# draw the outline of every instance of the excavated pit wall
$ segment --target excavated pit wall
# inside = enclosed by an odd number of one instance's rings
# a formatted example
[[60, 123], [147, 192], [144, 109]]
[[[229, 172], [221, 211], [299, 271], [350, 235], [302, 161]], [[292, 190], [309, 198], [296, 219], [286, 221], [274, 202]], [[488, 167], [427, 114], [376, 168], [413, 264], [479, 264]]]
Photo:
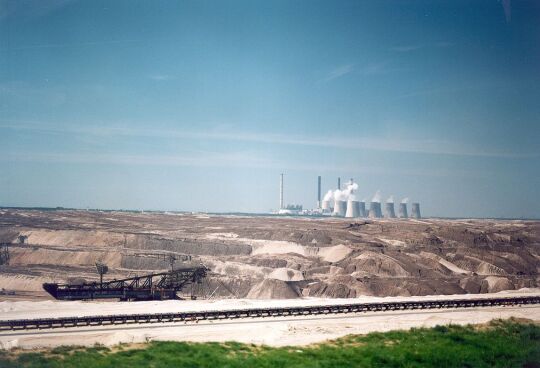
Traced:
[[167, 254], [191, 255], [194, 263], [203, 262], [216, 271], [205, 287], [218, 297], [289, 297], [312, 296], [338, 297], [445, 294], [488, 292], [538, 286], [539, 282], [540, 255], [539, 222], [508, 222], [422, 220], [393, 220], [291, 219], [145, 215], [108, 214], [106, 219], [95, 213], [46, 213], [23, 211], [0, 216], [0, 241], [14, 241], [19, 234], [26, 234], [33, 244], [12, 246], [11, 263], [0, 276], [0, 287], [26, 289], [39, 294], [36, 285], [46, 281], [73, 278], [95, 279], [94, 262], [103, 261], [113, 268], [109, 277], [126, 276], [143, 271], [159, 271], [169, 268]]

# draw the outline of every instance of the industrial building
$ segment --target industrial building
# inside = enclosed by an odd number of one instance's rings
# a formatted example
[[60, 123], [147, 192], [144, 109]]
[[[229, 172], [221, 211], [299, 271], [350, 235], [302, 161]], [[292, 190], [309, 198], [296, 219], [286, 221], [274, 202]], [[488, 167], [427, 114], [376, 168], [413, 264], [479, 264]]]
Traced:
[[[369, 210], [367, 209], [365, 200], [357, 200], [355, 193], [358, 189], [358, 184], [351, 178], [349, 182], [344, 184], [342, 189], [341, 177], [337, 177], [337, 189], [328, 191], [324, 197], [322, 195], [322, 176], [317, 176], [316, 204], [316, 208], [309, 210], [304, 210], [302, 205], [296, 204], [284, 204], [284, 173], [280, 174], [280, 187], [279, 210], [275, 213], [283, 215], [331, 216], [335, 217], [354, 218], [369, 218], [378, 219], [383, 218], [393, 219], [395, 218], [408, 219], [409, 215], [407, 207], [408, 198], [404, 198], [398, 207], [398, 215], [396, 216], [394, 200], [392, 195], [385, 203], [383, 214], [379, 190], [375, 195], [369, 204]], [[416, 202], [412, 204], [410, 218], [421, 219], [419, 202]]]

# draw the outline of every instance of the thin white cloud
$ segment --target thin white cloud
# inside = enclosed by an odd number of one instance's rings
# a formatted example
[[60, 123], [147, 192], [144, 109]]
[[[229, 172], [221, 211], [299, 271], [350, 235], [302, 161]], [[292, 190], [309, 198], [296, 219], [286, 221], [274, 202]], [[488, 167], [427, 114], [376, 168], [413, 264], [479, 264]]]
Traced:
[[249, 167], [254, 168], [261, 167], [265, 168], [275, 165], [273, 161], [256, 157], [251, 152], [234, 152], [230, 153], [200, 152], [196, 154], [162, 155], [149, 155], [118, 153], [61, 153], [41, 152], [37, 153], [23, 152], [3, 154], [0, 158], [1, 161], [16, 161], [58, 163], [130, 165], [143, 166], [178, 166], [183, 167], [187, 166], [200, 167]]
[[359, 69], [359, 73], [363, 75], [370, 76], [374, 75], [385, 74], [391, 72], [399, 70], [397, 69], [392, 69], [387, 67], [386, 63], [370, 63], [372, 64], [368, 64], [363, 67]]
[[60, 126], [29, 123], [0, 122], [0, 129], [27, 130], [25, 131], [45, 132], [53, 134], [90, 135], [104, 137], [113, 137], [117, 136], [175, 139], [228, 141], [232, 142], [237, 141], [257, 143], [277, 144], [333, 148], [349, 150], [368, 150], [392, 152], [461, 156], [505, 158], [535, 158], [540, 156], [539, 152], [518, 152], [496, 149], [487, 150], [472, 144], [471, 145], [441, 140], [416, 140], [397, 138], [363, 137], [344, 137], [338, 136], [310, 137], [286, 134], [255, 133], [232, 131], [189, 131], [157, 128], [153, 129], [126, 127], [102, 126]]
[[435, 47], [444, 48], [455, 46], [453, 42], [441, 41], [440, 41], [434, 44]]
[[328, 82], [335, 79], [339, 78], [351, 73], [355, 70], [355, 64], [345, 64], [347, 65], [342, 65], [336, 68], [329, 72], [327, 76], [323, 79], [324, 82]]
[[450, 47], [454, 45], [454, 43], [445, 41], [439, 41], [434, 43], [428, 44], [408, 44], [395, 46], [390, 48], [390, 50], [395, 52], [402, 53], [406, 53], [415, 51], [420, 50], [426, 48], [426, 49], [433, 48], [445, 48]]
[[370, 76], [384, 74], [397, 71], [402, 70], [397, 68], [390, 68], [387, 66], [388, 62], [379, 62], [375, 63], [369, 63], [362, 66], [355, 64], [348, 64], [340, 66], [331, 71], [325, 78], [320, 81], [325, 82], [329, 82], [336, 79], [343, 77], [349, 74], [354, 73], [365, 76]]
[[401, 46], [396, 46], [391, 48], [390, 50], [397, 52], [409, 52], [421, 49], [424, 46], [420, 45], [403, 45]]
[[342, 164], [302, 163], [291, 160], [278, 160], [259, 157], [254, 152], [234, 152], [230, 153], [200, 152], [196, 154], [172, 155], [150, 155], [115, 153], [60, 153], [42, 152], [36, 153], [22, 152], [12, 153], [0, 155], [0, 162], [28, 162], [49, 163], [88, 164], [131, 166], [187, 167], [224, 167], [262, 169], [293, 170], [313, 172], [354, 172], [358, 174], [396, 175], [409, 176], [444, 177], [454, 176], [476, 177], [489, 175], [489, 172], [461, 170], [407, 168], [380, 166], [368, 166], [356, 164]]

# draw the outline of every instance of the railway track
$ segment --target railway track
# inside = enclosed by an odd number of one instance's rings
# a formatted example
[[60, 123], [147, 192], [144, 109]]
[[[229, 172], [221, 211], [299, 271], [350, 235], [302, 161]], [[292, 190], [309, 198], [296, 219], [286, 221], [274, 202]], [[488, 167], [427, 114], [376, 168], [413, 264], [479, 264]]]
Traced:
[[0, 320], [0, 332], [7, 331], [46, 329], [78, 327], [152, 323], [191, 322], [246, 318], [285, 317], [372, 312], [408, 310], [418, 310], [452, 308], [467, 308], [505, 306], [515, 306], [540, 304], [540, 295], [538, 296], [491, 298], [409, 301], [384, 302], [380, 303], [354, 303], [339, 305], [328, 305], [270, 308], [236, 309], [217, 311], [204, 311], [148, 314], [125, 314], [94, 316], [8, 320]]

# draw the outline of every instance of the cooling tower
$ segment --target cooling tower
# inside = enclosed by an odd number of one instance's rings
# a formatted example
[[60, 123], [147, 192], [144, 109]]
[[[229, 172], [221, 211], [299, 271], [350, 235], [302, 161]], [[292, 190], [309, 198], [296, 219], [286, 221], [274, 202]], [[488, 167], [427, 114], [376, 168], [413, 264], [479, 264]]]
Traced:
[[335, 216], [344, 217], [346, 213], [347, 206], [347, 202], [345, 201], [335, 201], [334, 213], [332, 214]]
[[407, 205], [407, 203], [400, 203], [399, 208], [399, 217], [402, 218], [408, 218]]
[[332, 208], [329, 200], [326, 200], [322, 202], [322, 208], [323, 212], [332, 212]]
[[355, 218], [360, 217], [360, 202], [356, 201], [350, 200], [348, 201], [347, 202], [347, 207], [345, 217], [350, 218]]
[[359, 216], [362, 217], [367, 217], [365, 202], [364, 201], [360, 201], [362, 202], [359, 202]]
[[371, 202], [370, 204], [369, 217], [372, 218], [382, 218], [383, 216], [382, 217], [381, 203], [379, 202]]
[[387, 218], [396, 218], [394, 207], [394, 202], [387, 202], [385, 205], [385, 214]]
[[411, 217], [416, 219], [420, 219], [421, 218], [420, 207], [419, 203], [412, 203], [411, 212]]

